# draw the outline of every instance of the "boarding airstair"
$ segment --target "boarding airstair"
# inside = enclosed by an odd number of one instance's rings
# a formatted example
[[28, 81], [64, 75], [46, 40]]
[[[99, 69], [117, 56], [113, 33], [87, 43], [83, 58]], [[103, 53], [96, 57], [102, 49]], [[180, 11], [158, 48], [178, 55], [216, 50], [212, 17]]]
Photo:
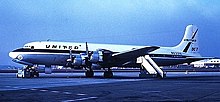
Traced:
[[[138, 57], [137, 59], [137, 63], [140, 63], [142, 68], [140, 69], [142, 70], [140, 74], [141, 76], [139, 77], [143, 76], [144, 73], [147, 77], [147, 75], [150, 76], [148, 75], [153, 76], [158, 76], [162, 78], [166, 77], [165, 76], [165, 74], [161, 68], [151, 59], [149, 55], [145, 55], [145, 56]], [[147, 71], [142, 71], [145, 70]]]

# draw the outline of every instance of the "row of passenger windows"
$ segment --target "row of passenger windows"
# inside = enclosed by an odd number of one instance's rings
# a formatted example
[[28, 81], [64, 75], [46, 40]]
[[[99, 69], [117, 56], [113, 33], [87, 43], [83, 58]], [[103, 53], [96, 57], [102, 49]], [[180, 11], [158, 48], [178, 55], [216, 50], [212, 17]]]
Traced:
[[218, 61], [210, 61], [213, 62], [220, 62]]
[[157, 54], [153, 54], [149, 56], [152, 57], [169, 57], [178, 58], [182, 58], [184, 56], [180, 55], [169, 55]]

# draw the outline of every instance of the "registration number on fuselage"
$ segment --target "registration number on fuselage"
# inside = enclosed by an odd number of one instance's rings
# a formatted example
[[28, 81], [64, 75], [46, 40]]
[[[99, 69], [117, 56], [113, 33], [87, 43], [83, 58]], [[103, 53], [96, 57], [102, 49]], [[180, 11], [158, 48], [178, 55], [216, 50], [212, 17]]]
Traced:
[[182, 55], [182, 53], [180, 52], [171, 52], [172, 55]]

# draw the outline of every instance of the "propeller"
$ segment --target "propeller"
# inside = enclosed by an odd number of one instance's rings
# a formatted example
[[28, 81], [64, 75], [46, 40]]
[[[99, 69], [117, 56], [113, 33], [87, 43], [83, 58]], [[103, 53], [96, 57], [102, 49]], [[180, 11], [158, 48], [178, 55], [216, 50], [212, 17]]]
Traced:
[[72, 51], [73, 50], [69, 49], [69, 57], [71, 58], [67, 59], [67, 63], [66, 66], [71, 66], [72, 61], [73, 63]]
[[89, 56], [88, 45], [86, 41], [86, 54], [88, 58]]
[[86, 52], [85, 63], [87, 67], [91, 66], [89, 55], [88, 47], [88, 43], [86, 41]]
[[69, 57], [71, 58], [67, 59], [68, 62], [72, 62], [73, 60], [72, 54], [72, 50], [70, 48], [69, 51]]
[[70, 49], [70, 57], [71, 63], [73, 61], [72, 54], [72, 49]]

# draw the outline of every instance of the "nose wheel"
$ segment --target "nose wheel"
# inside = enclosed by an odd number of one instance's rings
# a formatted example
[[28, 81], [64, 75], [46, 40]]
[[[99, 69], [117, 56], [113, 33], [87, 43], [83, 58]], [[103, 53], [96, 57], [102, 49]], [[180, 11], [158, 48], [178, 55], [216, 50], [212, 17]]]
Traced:
[[39, 73], [37, 69], [35, 67], [31, 66], [26, 66], [24, 69], [20, 70], [19, 69], [17, 75], [16, 73], [17, 78], [21, 78], [19, 77], [24, 78], [30, 78], [39, 77]]

